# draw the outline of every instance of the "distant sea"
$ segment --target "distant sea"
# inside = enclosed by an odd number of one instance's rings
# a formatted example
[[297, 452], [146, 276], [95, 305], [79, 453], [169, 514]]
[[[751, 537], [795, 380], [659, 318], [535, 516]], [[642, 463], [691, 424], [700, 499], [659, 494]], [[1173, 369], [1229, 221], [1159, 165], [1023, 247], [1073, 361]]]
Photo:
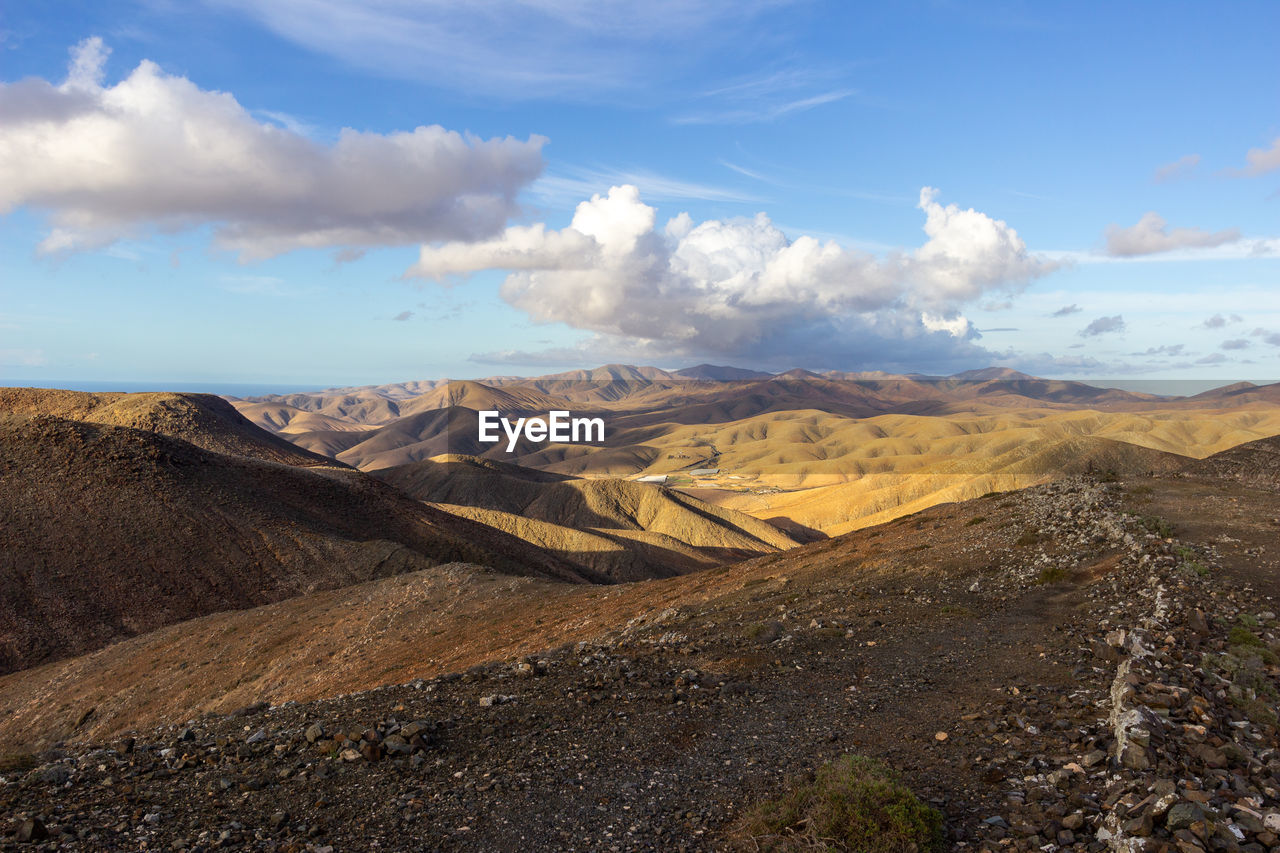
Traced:
[[78, 380], [47, 380], [36, 382], [28, 380], [10, 380], [0, 379], [0, 387], [32, 387], [94, 392], [192, 392], [237, 397], [246, 397], [318, 391], [335, 386], [305, 385], [282, 383], [195, 382], [181, 381], [154, 381], [148, 382], [128, 381]]

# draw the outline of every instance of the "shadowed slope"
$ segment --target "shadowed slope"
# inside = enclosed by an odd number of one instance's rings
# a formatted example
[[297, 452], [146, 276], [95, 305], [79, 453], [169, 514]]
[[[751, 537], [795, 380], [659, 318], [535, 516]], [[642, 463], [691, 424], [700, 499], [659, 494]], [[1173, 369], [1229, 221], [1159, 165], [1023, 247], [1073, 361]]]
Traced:
[[256, 605], [321, 588], [340, 586], [456, 560], [490, 564], [505, 571], [575, 580], [601, 580], [496, 531], [427, 507], [356, 471], [337, 467], [303, 468], [215, 453], [173, 438], [141, 430], [53, 418], [2, 415], [0, 423], [0, 672], [99, 647], [117, 639], [201, 614]]
[[214, 395], [164, 392], [148, 393], [95, 393], [29, 388], [0, 388], [0, 412], [29, 417], [45, 415], [92, 423], [133, 428], [171, 436], [207, 450], [293, 465], [332, 465], [332, 460], [310, 452], [248, 421], [227, 401]]

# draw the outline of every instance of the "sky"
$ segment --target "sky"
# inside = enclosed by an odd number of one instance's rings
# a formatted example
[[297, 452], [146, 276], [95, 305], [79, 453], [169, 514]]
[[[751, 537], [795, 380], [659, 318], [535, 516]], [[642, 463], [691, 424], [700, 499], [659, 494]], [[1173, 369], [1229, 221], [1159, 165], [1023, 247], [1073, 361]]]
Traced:
[[0, 381], [11, 383], [247, 383], [301, 388], [551, 372], [618, 362], [674, 368], [705, 362], [755, 368], [950, 373], [997, 364], [1052, 378], [1235, 381], [1280, 379], [1280, 6], [1273, 3], [854, 3], [783, 0], [624, 3], [607, 0], [271, 0], [50, 2], [0, 10]]

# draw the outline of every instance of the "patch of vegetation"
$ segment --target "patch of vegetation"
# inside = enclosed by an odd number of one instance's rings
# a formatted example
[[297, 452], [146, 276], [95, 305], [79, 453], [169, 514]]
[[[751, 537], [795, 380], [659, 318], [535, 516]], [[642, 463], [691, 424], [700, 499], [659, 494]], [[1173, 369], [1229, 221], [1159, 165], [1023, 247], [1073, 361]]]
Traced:
[[1056, 583], [1066, 580], [1069, 575], [1068, 571], [1064, 568], [1060, 566], [1046, 566], [1039, 574], [1037, 578], [1036, 583], [1040, 585], [1044, 585]]
[[973, 526], [982, 524], [986, 522], [987, 518], [984, 516], [976, 516], [966, 521], [966, 526]]
[[1228, 633], [1228, 642], [1231, 646], [1254, 647], [1263, 647], [1263, 642], [1259, 637], [1246, 627], [1242, 626], [1235, 626], [1230, 629]]
[[1144, 497], [1152, 495], [1154, 493], [1154, 489], [1148, 485], [1137, 485], [1126, 490], [1126, 493], [1132, 496]]
[[1014, 541], [1015, 546], [1029, 546], [1037, 544], [1043, 541], [1043, 535], [1038, 531], [1026, 531]]
[[1259, 628], [1261, 624], [1257, 617], [1251, 614], [1243, 613], [1237, 617], [1237, 621], [1243, 626], [1247, 628], [1254, 629]]
[[37, 766], [37, 761], [34, 755], [29, 753], [0, 753], [0, 773], [17, 772], [22, 772], [30, 770]]
[[977, 618], [977, 613], [967, 606], [952, 604], [942, 605], [940, 613], [969, 618]]
[[[1256, 646], [1236, 645], [1228, 653], [1203, 655], [1202, 665], [1205, 669], [1231, 679], [1227, 692], [1229, 701], [1256, 724], [1275, 727], [1277, 723], [1276, 706], [1280, 699], [1275, 685], [1262, 669], [1266, 662]], [[1270, 654], [1274, 661], [1275, 656], [1273, 651], [1264, 647], [1261, 651]]]
[[846, 631], [842, 628], [831, 626], [818, 629], [815, 633], [818, 637], [829, 638], [844, 638]]
[[853, 851], [864, 853], [902, 853], [909, 850], [938, 851], [943, 848], [942, 814], [921, 801], [887, 767], [873, 759], [847, 754], [819, 769], [811, 781], [798, 781], [779, 798], [756, 803], [734, 827], [733, 836], [739, 849], [767, 851]]
[[1156, 516], [1140, 516], [1137, 522], [1148, 532], [1156, 535], [1162, 538], [1171, 538], [1174, 534], [1174, 529], [1172, 525]]
[[922, 551], [930, 549], [933, 547], [932, 544], [927, 543], [916, 546], [911, 549], [913, 551]]
[[1197, 561], [1192, 560], [1186, 562], [1181, 565], [1181, 569], [1185, 572], [1203, 577], [1210, 575], [1209, 569]]

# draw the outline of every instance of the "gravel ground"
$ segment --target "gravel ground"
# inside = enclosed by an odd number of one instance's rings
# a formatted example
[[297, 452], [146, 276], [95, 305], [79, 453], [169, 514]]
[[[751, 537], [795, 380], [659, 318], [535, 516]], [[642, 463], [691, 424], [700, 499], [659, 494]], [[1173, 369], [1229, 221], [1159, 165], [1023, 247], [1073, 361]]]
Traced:
[[1271, 587], [1251, 585], [1213, 540], [1183, 538], [1149, 506], [1181, 481], [1110, 483], [1082, 478], [925, 511], [888, 525], [756, 561], [740, 589], [707, 602], [657, 612], [584, 643], [457, 673], [311, 703], [248, 707], [233, 715], [185, 721], [105, 744], [68, 744], [36, 756], [9, 756], [0, 780], [0, 849], [137, 850], [710, 850], [733, 846], [732, 823], [745, 807], [844, 752], [880, 757], [946, 816], [949, 847], [976, 850], [1280, 850], [1280, 753], [1276, 752], [1277, 624]]

